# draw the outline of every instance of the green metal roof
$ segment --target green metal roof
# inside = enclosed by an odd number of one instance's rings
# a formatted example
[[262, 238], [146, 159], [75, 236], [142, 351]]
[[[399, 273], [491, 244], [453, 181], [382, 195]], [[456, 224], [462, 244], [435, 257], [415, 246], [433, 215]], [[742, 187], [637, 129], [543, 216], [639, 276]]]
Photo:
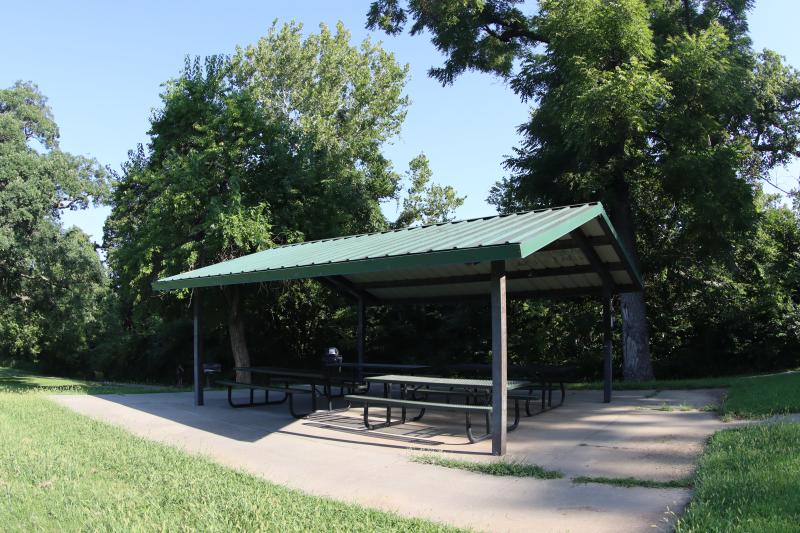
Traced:
[[505, 260], [507, 271], [517, 273], [509, 279], [509, 292], [567, 293], [596, 290], [603, 287], [603, 281], [570, 233], [579, 230], [610, 274], [616, 292], [641, 289], [641, 279], [619, 240], [601, 203], [585, 204], [438, 224], [375, 233], [332, 238], [277, 247], [158, 280], [153, 286], [158, 290], [228, 285], [303, 278], [324, 278], [336, 281], [377, 300], [389, 300], [478, 295], [487, 293], [490, 261]]

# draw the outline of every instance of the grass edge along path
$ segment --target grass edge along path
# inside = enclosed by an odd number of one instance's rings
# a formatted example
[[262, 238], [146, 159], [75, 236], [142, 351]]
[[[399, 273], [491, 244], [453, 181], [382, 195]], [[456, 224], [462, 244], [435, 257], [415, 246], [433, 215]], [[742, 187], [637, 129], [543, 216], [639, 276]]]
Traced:
[[[730, 388], [743, 381], [762, 378], [770, 378], [776, 376], [796, 375], [800, 376], [800, 371], [796, 370], [779, 373], [775, 373], [751, 375], [741, 375], [699, 378], [685, 378], [631, 382], [616, 380], [612, 383], [614, 390], [684, 390], [707, 389]], [[567, 383], [567, 389], [572, 390], [603, 390], [603, 381], [586, 382]]]
[[720, 431], [713, 435], [699, 462], [694, 481], [695, 491], [691, 502], [676, 524], [675, 533], [704, 533], [708, 532], [743, 533], [755, 532], [766, 533], [784, 533], [797, 532], [800, 521], [800, 423], [779, 423], [775, 424], [755, 424]]
[[[417, 463], [434, 465], [449, 468], [459, 469], [482, 474], [497, 476], [530, 477], [540, 479], [561, 479], [565, 477], [561, 471], [548, 470], [538, 465], [514, 460], [504, 459], [486, 462], [479, 462], [447, 458], [434, 454], [413, 455], [411, 460]], [[621, 487], [660, 488], [691, 488], [693, 482], [688, 478], [662, 481], [633, 478], [617, 478], [581, 476], [569, 479], [576, 484], [597, 483]]]
[[[728, 388], [727, 396], [719, 410], [724, 420], [741, 419], [755, 419], [800, 412], [800, 371], [794, 371], [748, 376], [737, 376], [693, 379], [661, 380], [642, 382], [614, 382], [614, 390], [688, 390], [710, 388]], [[598, 382], [569, 384], [570, 390], [592, 390], [602, 388], [602, 383]], [[658, 410], [681, 410], [682, 406], [665, 406]], [[710, 406], [703, 406], [701, 410], [715, 410]]]
[[0, 524], [12, 525], [11, 530], [81, 531], [85, 530], [128, 531], [322, 531], [459, 531], [448, 526], [305, 494], [218, 464], [209, 459], [189, 454], [173, 447], [133, 435], [120, 428], [75, 413], [38, 394], [0, 392]]

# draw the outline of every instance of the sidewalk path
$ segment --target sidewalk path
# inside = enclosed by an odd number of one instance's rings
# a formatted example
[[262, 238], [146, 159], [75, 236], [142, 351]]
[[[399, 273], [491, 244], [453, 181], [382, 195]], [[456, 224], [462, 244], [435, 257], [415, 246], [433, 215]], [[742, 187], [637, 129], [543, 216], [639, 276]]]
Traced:
[[[53, 396], [53, 400], [88, 416], [119, 425], [140, 436], [171, 444], [283, 485], [341, 500], [486, 531], [567, 532], [648, 532], [668, 530], [673, 512], [680, 512], [690, 498], [690, 490], [672, 489], [621, 488], [598, 484], [573, 484], [568, 478], [580, 475], [661, 479], [681, 478], [689, 474], [707, 436], [725, 426], [713, 414], [686, 407], [701, 407], [718, 400], [719, 391], [669, 391], [661, 398], [652, 391], [618, 391], [612, 404], [601, 404], [598, 391], [571, 391], [564, 406], [530, 418], [523, 417], [520, 429], [509, 434], [509, 457], [561, 471], [568, 477], [561, 480], [497, 477], [412, 462], [410, 456], [434, 450], [448, 453], [449, 457], [487, 461], [490, 443], [466, 444], [462, 427], [446, 414], [426, 416], [422, 422], [366, 433], [360, 423], [360, 411], [319, 413], [301, 421], [290, 418], [286, 405], [241, 409], [230, 409], [222, 392], [207, 392], [205, 407], [194, 407], [191, 393], [173, 393], [93, 396]], [[679, 405], [685, 410], [664, 410], [663, 405]]]

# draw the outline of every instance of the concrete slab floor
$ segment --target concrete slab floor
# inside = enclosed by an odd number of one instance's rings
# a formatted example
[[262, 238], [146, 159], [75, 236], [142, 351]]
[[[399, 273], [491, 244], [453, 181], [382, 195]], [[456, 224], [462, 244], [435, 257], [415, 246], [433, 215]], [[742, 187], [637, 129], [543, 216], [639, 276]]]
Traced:
[[[562, 406], [522, 420], [518, 429], [508, 435], [508, 458], [532, 463], [565, 473], [565, 480], [497, 477], [411, 462], [412, 455], [436, 451], [461, 460], [491, 461], [489, 441], [470, 445], [464, 435], [463, 418], [453, 413], [429, 413], [419, 422], [373, 431], [364, 430], [360, 408], [334, 412], [320, 411], [300, 421], [289, 417], [287, 404], [238, 409], [229, 408], [223, 391], [207, 391], [205, 407], [194, 407], [191, 393], [84, 396], [53, 396], [54, 400], [83, 414], [115, 424], [147, 438], [174, 445], [275, 482], [318, 495], [460, 526], [490, 531], [624, 532], [668, 531], [675, 513], [680, 513], [690, 498], [690, 490], [672, 489], [621, 488], [597, 484], [574, 484], [568, 479], [577, 476], [632, 477], [661, 480], [676, 479], [689, 475], [707, 437], [726, 426], [713, 413], [695, 409], [720, 402], [721, 390], [686, 391], [618, 391], [611, 404], [600, 403], [600, 391], [571, 391]], [[679, 406], [671, 411], [665, 405]]]

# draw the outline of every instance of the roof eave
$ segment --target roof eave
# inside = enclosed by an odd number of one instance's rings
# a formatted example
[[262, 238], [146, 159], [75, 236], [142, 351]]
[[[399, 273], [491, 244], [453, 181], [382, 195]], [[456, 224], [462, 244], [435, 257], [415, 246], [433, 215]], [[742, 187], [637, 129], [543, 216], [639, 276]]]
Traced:
[[620, 258], [628, 267], [628, 272], [638, 292], [643, 290], [643, 281], [640, 273], [628, 250], [619, 238], [619, 237], [605, 210], [601, 208], [601, 213], [599, 219], [601, 226], [603, 226], [604, 231], [608, 232], [611, 238], [611, 243]]
[[564, 221], [550, 228], [546, 231], [539, 233], [534, 237], [520, 243], [520, 248], [523, 258], [532, 254], [563, 236], [568, 234], [569, 232], [582, 226], [588, 222], [604, 213], [602, 204], [599, 203], [588, 206], [582, 213], [576, 214]]
[[[620, 259], [624, 263], [634, 286], [637, 291], [643, 290], [643, 282], [640, 274], [630, 254], [621, 241], [602, 204], [598, 202], [580, 214], [575, 216], [521, 244], [522, 257], [526, 257], [536, 252], [561, 237], [591, 221], [596, 218], [610, 238], [611, 243]], [[632, 292], [627, 290], [622, 292]]]
[[397, 269], [500, 260], [518, 259], [522, 256], [519, 242], [506, 244], [471, 248], [372, 258], [341, 262], [248, 272], [223, 274], [198, 277], [191, 277], [192, 271], [180, 275], [162, 279], [151, 284], [154, 290], [163, 291], [190, 288], [197, 288], [294, 279], [324, 277]]

